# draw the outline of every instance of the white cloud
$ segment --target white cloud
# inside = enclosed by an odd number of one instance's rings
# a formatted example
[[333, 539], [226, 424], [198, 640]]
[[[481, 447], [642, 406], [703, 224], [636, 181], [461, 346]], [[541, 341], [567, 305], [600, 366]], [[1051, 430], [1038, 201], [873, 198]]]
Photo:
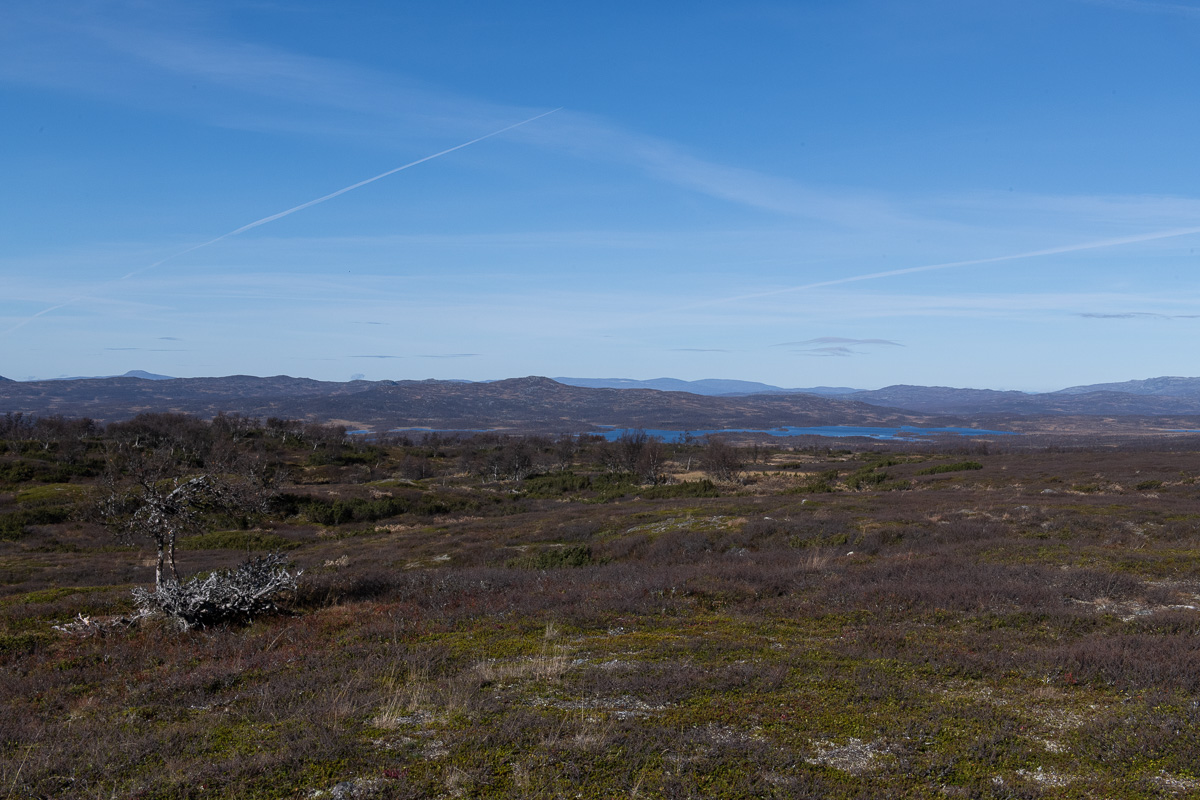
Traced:
[[178, 5], [163, 13], [118, 4], [61, 3], [53, 6], [29, 7], [8, 17], [0, 41], [0, 82], [92, 95], [136, 107], [194, 117], [221, 127], [376, 139], [392, 143], [432, 137], [458, 137], [528, 116], [515, 108], [461, 97], [412, 78], [254, 43], [221, 38], [206, 32], [194, 14], [178, 12]]

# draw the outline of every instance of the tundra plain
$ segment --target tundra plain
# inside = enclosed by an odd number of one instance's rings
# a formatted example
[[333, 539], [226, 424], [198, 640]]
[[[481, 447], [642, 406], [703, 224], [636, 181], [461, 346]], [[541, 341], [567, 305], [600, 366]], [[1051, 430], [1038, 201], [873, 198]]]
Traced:
[[[961, 439], [924, 442], [741, 440], [685, 443], [487, 434], [356, 440], [338, 429], [286, 421], [156, 414], [102, 428], [67, 419], [9, 424], [0, 454], [0, 798], [812, 797], [1153, 798], [1200, 795], [1200, 439], [1191, 435], [1132, 438], [1105, 447], [1078, 436], [1052, 445]], [[252, 555], [283, 551], [303, 574], [279, 613], [184, 632], [166, 618], [135, 621], [131, 588], [153, 584], [153, 546], [122, 543], [95, 515], [110, 478], [109, 456], [116, 441], [180, 451], [180, 475], [198, 474], [236, 453], [272, 468], [261, 511], [205, 516], [203, 530], [180, 537], [178, 559], [184, 577], [233, 566]]]

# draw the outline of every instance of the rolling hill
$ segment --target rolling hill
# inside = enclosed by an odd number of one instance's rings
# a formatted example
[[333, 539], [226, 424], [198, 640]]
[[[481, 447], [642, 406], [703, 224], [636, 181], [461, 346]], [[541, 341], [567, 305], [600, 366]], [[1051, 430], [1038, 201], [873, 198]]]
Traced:
[[831, 425], [837, 424], [876, 425], [921, 424], [925, 417], [872, 406], [858, 401], [826, 398], [803, 394], [720, 397], [645, 389], [596, 389], [567, 386], [547, 378], [533, 377], [478, 383], [454, 381], [358, 381], [339, 383], [287, 377], [232, 377], [155, 380], [124, 378], [5, 383], [0, 389], [0, 412], [86, 416], [105, 422], [129, 418], [141, 412], [184, 412], [209, 418], [223, 411], [251, 416], [293, 418], [315, 421], [340, 421], [368, 428], [421, 427], [452, 429], [494, 428], [580, 432], [605, 426], [633, 426], [680, 429]]
[[[712, 394], [644, 388], [635, 380], [631, 388], [595, 388], [569, 385], [548, 378], [532, 377], [485, 382], [440, 380], [331, 382], [285, 376], [261, 377], [242, 375], [211, 378], [141, 378], [128, 375], [120, 377], [26, 382], [0, 381], [0, 413], [88, 417], [105, 422], [123, 420], [144, 412], [182, 412], [210, 418], [221, 412], [322, 422], [333, 421], [364, 429], [385, 430], [393, 428], [490, 429], [555, 432], [599, 430], [606, 426], [687, 430], [837, 425], [909, 425], [1058, 430], [1070, 427], [1098, 428], [1107, 419], [1125, 420], [1122, 424], [1163, 429], [1200, 427], [1192, 415], [1200, 415], [1200, 393], [1187, 393], [1200, 379], [1166, 378], [1034, 394], [1020, 392], [898, 385], [875, 390], [823, 396], [803, 392]], [[709, 391], [744, 382], [696, 381]]]

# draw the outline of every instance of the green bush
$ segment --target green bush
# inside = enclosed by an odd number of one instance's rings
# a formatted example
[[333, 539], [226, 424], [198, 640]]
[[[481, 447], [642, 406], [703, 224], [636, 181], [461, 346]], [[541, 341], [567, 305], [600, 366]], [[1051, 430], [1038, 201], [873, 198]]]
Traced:
[[697, 481], [686, 481], [679, 483], [652, 487], [639, 491], [640, 496], [644, 499], [657, 499], [703, 497], [719, 497], [719, 491], [713, 482], [707, 478]]
[[621, 498], [638, 489], [638, 485], [633, 476], [627, 473], [607, 473], [594, 476], [591, 482], [591, 487], [597, 494], [592, 502], [609, 502]]
[[983, 469], [983, 465], [980, 462], [972, 461], [959, 462], [932, 466], [921, 470], [916, 473], [918, 475], [930, 475], [948, 473], [952, 472]]
[[70, 515], [69, 510], [61, 507], [37, 507], [39, 508], [24, 509], [0, 515], [0, 540], [14, 541], [24, 537], [28, 526], [56, 524], [67, 521]]
[[26, 482], [32, 480], [35, 474], [35, 470], [29, 465], [23, 462], [9, 462], [0, 464], [0, 483], [7, 483], [14, 484]]
[[838, 469], [830, 469], [824, 471], [813, 477], [805, 484], [790, 490], [789, 493], [801, 494], [820, 493], [833, 493], [840, 473]]
[[335, 501], [312, 501], [305, 506], [305, 515], [313, 522], [324, 525], [338, 525], [353, 521], [355, 517], [352, 502], [339, 499]]
[[73, 477], [95, 477], [103, 471], [103, 462], [91, 460], [77, 463], [47, 463], [43, 461], [30, 461], [24, 460], [0, 463], [0, 484], [18, 484], [36, 481], [47, 483], [66, 483]]
[[577, 474], [567, 471], [562, 473], [531, 476], [525, 479], [522, 485], [522, 494], [527, 497], [536, 498], [552, 498], [576, 492], [586, 491], [592, 488], [592, 480], [590, 476]]
[[514, 567], [543, 570], [570, 567], [582, 567], [594, 563], [590, 547], [583, 545], [570, 545], [559, 547], [550, 547], [536, 553], [509, 560], [505, 565]]
[[472, 498], [449, 494], [440, 494], [428, 493], [422, 495], [410, 509], [411, 513], [428, 516], [472, 512], [480, 509], [480, 503]]
[[879, 486], [890, 480], [891, 476], [885, 472], [875, 472], [873, 467], [868, 466], [855, 472], [848, 477], [846, 482], [850, 489], [855, 490], [866, 488]]

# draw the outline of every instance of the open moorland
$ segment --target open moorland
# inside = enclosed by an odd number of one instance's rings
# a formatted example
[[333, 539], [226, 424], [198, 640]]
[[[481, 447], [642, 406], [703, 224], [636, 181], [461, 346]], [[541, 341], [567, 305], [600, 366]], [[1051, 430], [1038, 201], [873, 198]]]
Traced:
[[[334, 428], [285, 421], [158, 414], [101, 427], [79, 420], [6, 418], [0, 444], [0, 798], [788, 797], [1143, 798], [1200, 796], [1200, 439], [1183, 437], [1043, 448], [1008, 439], [884, 444], [866, 441], [697, 441], [667, 445], [632, 433], [612, 443], [593, 437], [429, 436], [362, 441]], [[238, 504], [197, 505], [179, 532], [176, 559], [183, 578], [233, 567], [251, 556], [282, 552], [302, 574], [272, 612], [184, 629], [171, 617], [139, 615], [132, 589], [155, 584], [156, 545], [121, 523], [112, 501], [200, 479], [241, 487]]]

